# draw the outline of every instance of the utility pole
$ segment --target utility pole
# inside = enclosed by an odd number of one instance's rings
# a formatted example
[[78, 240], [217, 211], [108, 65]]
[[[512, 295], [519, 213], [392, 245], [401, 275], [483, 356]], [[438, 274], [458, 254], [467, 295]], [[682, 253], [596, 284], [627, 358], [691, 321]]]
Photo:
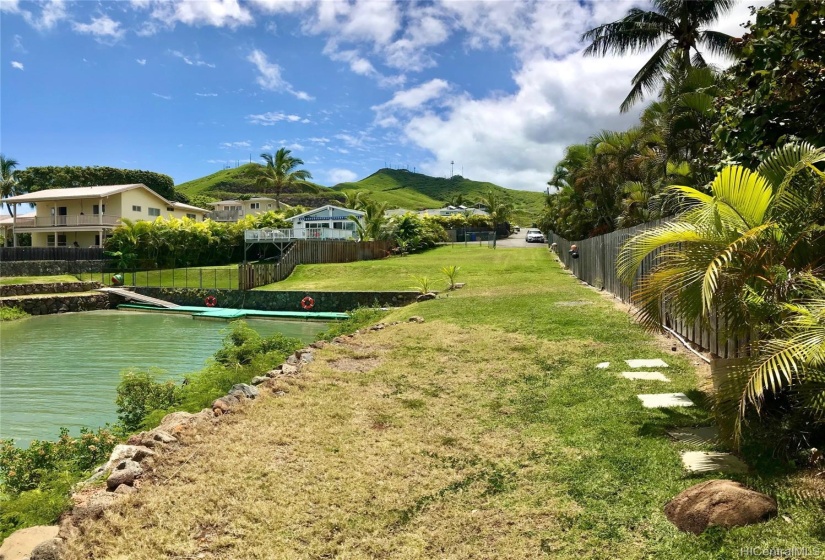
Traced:
[[454, 161], [451, 161], [451, 167], [450, 178], [454, 177], [453, 176], [453, 173]]

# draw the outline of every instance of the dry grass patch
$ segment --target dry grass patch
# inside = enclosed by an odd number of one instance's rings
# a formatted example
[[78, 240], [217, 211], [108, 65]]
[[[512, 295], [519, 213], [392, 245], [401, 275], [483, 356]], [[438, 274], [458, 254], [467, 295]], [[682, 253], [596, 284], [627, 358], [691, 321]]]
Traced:
[[[551, 356], [553, 344], [480, 329], [464, 329], [444, 324], [404, 325], [359, 337], [360, 347], [334, 346], [319, 352], [302, 390], [263, 400], [229, 417], [190, 446], [159, 462], [156, 478], [164, 484], [145, 484], [139, 493], [84, 528], [84, 536], [71, 544], [68, 558], [128, 557], [133, 559], [170, 557], [235, 558], [379, 557], [392, 558], [535, 558], [559, 530], [555, 517], [560, 509], [569, 509], [569, 499], [542, 481], [541, 470], [530, 460], [554, 444], [552, 438], [526, 436], [516, 427], [497, 424], [493, 404], [509, 381], [536, 367], [532, 353], [513, 350], [523, 345]], [[370, 363], [370, 369], [349, 366]], [[473, 352], [465, 343], [473, 340]]]

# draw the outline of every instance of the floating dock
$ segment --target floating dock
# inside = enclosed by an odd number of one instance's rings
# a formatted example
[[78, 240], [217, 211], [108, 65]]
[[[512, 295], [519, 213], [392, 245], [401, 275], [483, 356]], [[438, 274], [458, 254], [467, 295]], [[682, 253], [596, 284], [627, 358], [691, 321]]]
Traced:
[[131, 304], [121, 304], [116, 308], [127, 310], [172, 313], [183, 313], [190, 314], [193, 318], [204, 319], [231, 320], [248, 318], [317, 321], [345, 320], [349, 318], [348, 313], [332, 312], [279, 311], [268, 311], [249, 309], [241, 309], [189, 306], [159, 307], [151, 305]]

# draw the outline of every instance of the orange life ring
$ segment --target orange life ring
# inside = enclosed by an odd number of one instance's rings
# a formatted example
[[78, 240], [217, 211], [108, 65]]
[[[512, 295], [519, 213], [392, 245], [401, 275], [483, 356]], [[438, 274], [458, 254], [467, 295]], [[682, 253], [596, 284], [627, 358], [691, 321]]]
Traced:
[[211, 307], [215, 307], [217, 304], [217, 300], [215, 296], [214, 295], [210, 295], [205, 298], [204, 302], [206, 306]]
[[314, 307], [315, 303], [313, 298], [307, 296], [302, 299], [300, 303], [301, 307], [305, 310], [310, 310]]

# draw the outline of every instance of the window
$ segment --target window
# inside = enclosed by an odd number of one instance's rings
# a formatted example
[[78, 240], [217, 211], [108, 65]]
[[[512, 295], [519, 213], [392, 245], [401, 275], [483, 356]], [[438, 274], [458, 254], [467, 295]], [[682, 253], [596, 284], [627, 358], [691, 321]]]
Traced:
[[153, 208], [149, 207], [148, 210], [148, 215], [150, 216], [154, 216], [156, 217], [161, 215], [161, 212], [159, 208]]
[[197, 218], [198, 217], [194, 214], [186, 214], [186, 217], [190, 219], [196, 220]]
[[135, 212], [140, 212], [142, 211], [142, 207], [138, 205], [132, 205], [132, 211]]
[[[97, 215], [101, 214], [101, 209], [99, 205], [93, 205], [93, 215]], [[105, 205], [106, 204], [102, 205], [102, 214], [106, 214], [105, 213], [106, 208]]]
[[260, 203], [250, 203], [250, 209], [251, 209], [255, 210], [260, 209]]
[[174, 207], [166, 207], [167, 211], [172, 212], [175, 210]]
[[67, 244], [67, 238], [65, 234], [58, 234], [57, 239], [57, 243], [55, 243], [55, 238], [54, 234], [47, 234], [47, 245], [52, 247], [61, 246], [65, 247]]
[[267, 206], [267, 208], [272, 208], [272, 204], [270, 203], [268, 203]]

